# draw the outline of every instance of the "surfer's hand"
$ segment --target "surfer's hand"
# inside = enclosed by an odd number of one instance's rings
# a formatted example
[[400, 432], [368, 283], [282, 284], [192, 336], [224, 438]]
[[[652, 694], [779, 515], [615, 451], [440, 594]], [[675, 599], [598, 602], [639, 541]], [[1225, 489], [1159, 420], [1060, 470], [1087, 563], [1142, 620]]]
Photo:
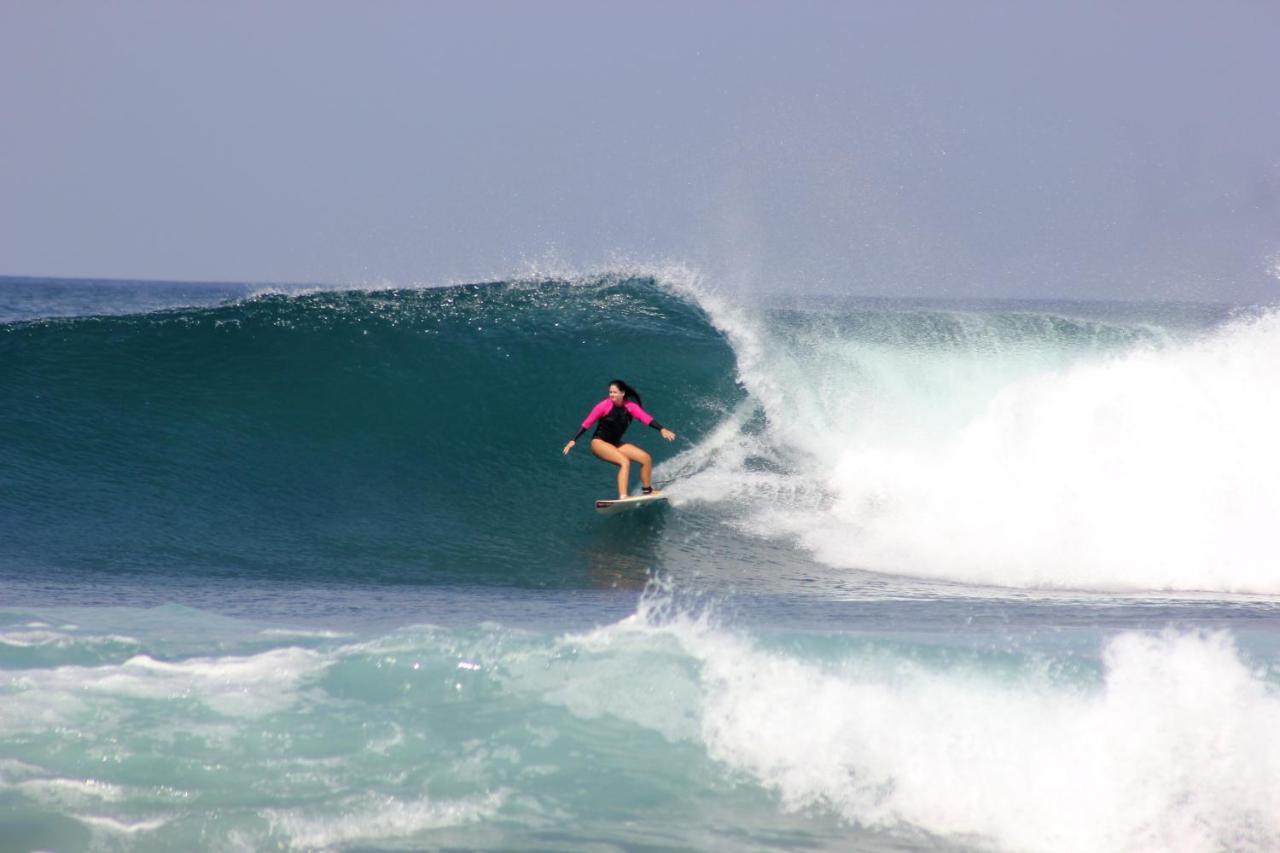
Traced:
[[668, 441], [673, 441], [676, 437], [675, 433], [668, 429], [663, 428], [660, 433], [663, 438]]
[[576, 441], [570, 440], [565, 446], [563, 450], [563, 454], [567, 455], [574, 446]]

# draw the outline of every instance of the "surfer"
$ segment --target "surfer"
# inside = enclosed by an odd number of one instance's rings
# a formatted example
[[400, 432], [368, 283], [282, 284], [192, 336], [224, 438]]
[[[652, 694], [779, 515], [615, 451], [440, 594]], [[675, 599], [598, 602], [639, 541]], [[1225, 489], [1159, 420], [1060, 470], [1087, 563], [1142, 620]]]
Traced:
[[651, 480], [652, 460], [649, 453], [630, 443], [622, 443], [622, 436], [634, 418], [659, 431], [664, 440], [673, 441], [676, 437], [675, 433], [661, 425], [641, 407], [642, 401], [637, 391], [622, 380], [615, 379], [609, 383], [608, 397], [592, 408], [575, 437], [564, 446], [563, 453], [567, 455], [582, 435], [592, 424], [596, 424], [591, 443], [591, 450], [595, 456], [618, 467], [617, 483], [620, 500], [628, 497], [630, 462], [640, 463], [642, 491], [645, 495], [653, 494]]

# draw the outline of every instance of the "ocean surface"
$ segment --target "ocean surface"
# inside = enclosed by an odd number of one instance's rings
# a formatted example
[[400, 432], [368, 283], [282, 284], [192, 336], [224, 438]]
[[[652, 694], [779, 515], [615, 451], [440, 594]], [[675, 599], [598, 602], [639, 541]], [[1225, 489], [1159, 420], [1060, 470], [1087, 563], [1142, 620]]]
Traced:
[[[1267, 851], [1280, 846], [1280, 311], [1265, 306], [937, 301], [732, 295], [679, 268], [407, 289], [0, 279], [0, 851], [496, 850]], [[647, 410], [680, 435], [671, 445], [637, 424], [628, 437], [651, 451], [669, 504], [609, 518], [591, 508], [613, 490], [614, 469], [563, 445], [615, 376], [641, 389]]]

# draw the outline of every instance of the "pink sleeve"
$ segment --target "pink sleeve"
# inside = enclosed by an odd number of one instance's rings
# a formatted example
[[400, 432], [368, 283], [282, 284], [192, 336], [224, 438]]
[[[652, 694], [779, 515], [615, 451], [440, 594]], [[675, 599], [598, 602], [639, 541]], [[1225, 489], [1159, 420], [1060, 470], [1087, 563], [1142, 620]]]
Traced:
[[653, 421], [653, 417], [646, 412], [636, 403], [628, 401], [625, 404], [626, 409], [638, 420], [643, 424], [647, 426]]
[[596, 421], [608, 413], [612, 405], [610, 399], [605, 399], [591, 410], [587, 417], [582, 424], [582, 429], [587, 429]]

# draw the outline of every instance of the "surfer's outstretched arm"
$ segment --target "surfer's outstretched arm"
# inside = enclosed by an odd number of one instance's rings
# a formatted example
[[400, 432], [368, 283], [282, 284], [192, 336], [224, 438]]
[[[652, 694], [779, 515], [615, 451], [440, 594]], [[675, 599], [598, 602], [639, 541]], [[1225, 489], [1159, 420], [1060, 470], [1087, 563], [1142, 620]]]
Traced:
[[646, 412], [636, 403], [628, 401], [624, 404], [630, 414], [642, 423], [659, 431], [661, 436], [668, 441], [672, 441], [676, 438], [676, 434], [669, 429], [663, 426], [654, 418]]
[[563, 454], [567, 455], [575, 445], [578, 438], [580, 438], [587, 428], [585, 426], [579, 430], [577, 434], [566, 443], [563, 450]]
[[567, 455], [575, 445], [577, 441], [587, 429], [584, 426], [575, 436], [574, 438], [570, 439], [564, 447], [563, 454]]

